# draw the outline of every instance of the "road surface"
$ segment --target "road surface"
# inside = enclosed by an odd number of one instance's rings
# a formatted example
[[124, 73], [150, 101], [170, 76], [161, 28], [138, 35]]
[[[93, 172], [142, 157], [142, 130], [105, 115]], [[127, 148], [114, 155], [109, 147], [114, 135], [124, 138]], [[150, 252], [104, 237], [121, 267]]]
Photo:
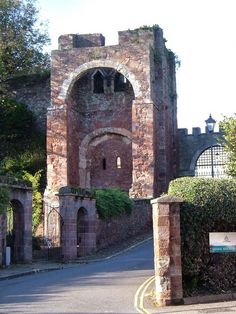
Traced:
[[111, 313], [120, 314], [137, 313], [134, 307], [134, 300], [135, 294], [140, 285], [149, 277], [154, 274], [153, 257], [153, 241], [150, 240], [134, 248], [108, 260], [86, 264], [78, 264], [72, 267], [56, 271], [40, 273], [34, 275], [17, 278], [0, 282], [0, 313], [55, 313], [98, 314]]

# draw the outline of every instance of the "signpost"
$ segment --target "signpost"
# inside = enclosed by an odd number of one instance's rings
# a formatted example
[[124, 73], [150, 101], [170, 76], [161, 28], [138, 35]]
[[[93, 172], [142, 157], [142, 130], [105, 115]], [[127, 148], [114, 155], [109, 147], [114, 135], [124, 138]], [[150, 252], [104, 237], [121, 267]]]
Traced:
[[209, 239], [210, 249], [210, 253], [228, 253], [232, 252], [236, 253], [236, 232], [211, 232], [213, 233], [209, 233]]

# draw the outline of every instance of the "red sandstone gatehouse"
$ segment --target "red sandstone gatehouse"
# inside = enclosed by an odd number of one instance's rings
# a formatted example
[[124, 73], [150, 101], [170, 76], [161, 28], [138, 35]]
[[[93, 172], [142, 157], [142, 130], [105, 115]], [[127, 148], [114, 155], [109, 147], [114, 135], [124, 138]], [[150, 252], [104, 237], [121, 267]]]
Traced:
[[175, 55], [165, 47], [165, 41], [160, 27], [153, 27], [119, 32], [119, 45], [105, 46], [105, 38], [100, 34], [81, 35], [77, 34], [62, 35], [59, 39], [59, 49], [52, 52], [51, 93], [51, 105], [48, 109], [47, 120], [47, 186], [44, 197], [45, 202], [58, 206], [58, 192], [61, 187], [70, 186], [76, 186], [82, 188], [98, 188], [117, 187], [127, 191], [133, 198], [152, 198], [165, 191], [170, 180], [177, 176], [177, 133], [176, 104]]
[[166, 190], [169, 180], [176, 176], [176, 136], [177, 130], [176, 111], [175, 56], [165, 46], [162, 30], [158, 27], [119, 32], [119, 45], [105, 47], [105, 38], [100, 34], [81, 35], [73, 34], [59, 36], [59, 49], [52, 52], [51, 91], [51, 106], [48, 110], [47, 123], [47, 187], [44, 198], [52, 200], [54, 194], [63, 186], [74, 185], [87, 188], [94, 187], [119, 187], [128, 191], [132, 197], [141, 198], [151, 198]]

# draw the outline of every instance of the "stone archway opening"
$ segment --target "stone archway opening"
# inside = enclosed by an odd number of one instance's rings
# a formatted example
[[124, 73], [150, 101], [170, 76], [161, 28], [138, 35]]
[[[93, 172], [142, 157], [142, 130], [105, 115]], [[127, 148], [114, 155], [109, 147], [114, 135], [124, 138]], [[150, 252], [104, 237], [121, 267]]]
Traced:
[[227, 154], [223, 146], [219, 145], [213, 145], [209, 147], [208, 147], [203, 151], [201, 153], [196, 160], [194, 172], [195, 176], [202, 177], [213, 177], [220, 178], [227, 177], [226, 170], [226, 166], [228, 158]]
[[24, 223], [24, 208], [21, 202], [18, 200], [12, 199], [14, 200], [11, 200], [10, 206], [7, 212], [7, 244], [11, 249], [11, 260], [13, 263], [17, 263], [25, 261], [24, 260], [24, 232], [25, 228]]
[[[98, 188], [117, 187], [124, 189], [128, 192], [132, 184], [132, 109], [133, 102], [135, 98], [135, 93], [132, 84], [124, 75], [112, 67], [98, 67], [89, 69], [83, 73], [75, 80], [67, 98], [68, 118], [68, 136], [69, 140], [68, 153], [68, 161], [70, 166], [67, 168], [68, 174], [68, 184], [88, 188], [94, 187]], [[118, 156], [122, 161], [122, 166], [117, 167], [117, 160]]]
[[86, 247], [87, 249], [87, 242], [88, 240], [86, 236], [88, 234], [89, 230], [88, 228], [89, 224], [87, 211], [84, 207], [80, 207], [77, 213], [77, 257], [85, 256], [87, 252]]

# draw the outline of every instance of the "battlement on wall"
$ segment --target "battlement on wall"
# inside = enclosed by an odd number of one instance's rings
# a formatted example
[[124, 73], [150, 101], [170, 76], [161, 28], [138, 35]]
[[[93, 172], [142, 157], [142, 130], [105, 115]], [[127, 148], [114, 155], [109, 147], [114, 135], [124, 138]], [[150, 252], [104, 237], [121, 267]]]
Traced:
[[[156, 26], [148, 27], [143, 27], [133, 30], [118, 31], [118, 35], [119, 45], [136, 44], [146, 43], [151, 42], [157, 43], [161, 37], [162, 40], [163, 36], [163, 32], [160, 27]], [[61, 35], [58, 40], [58, 46], [59, 50], [67, 50], [75, 48], [96, 47], [100, 47], [105, 46], [105, 38], [102, 34], [98, 33], [92, 34], [69, 34]]]
[[178, 131], [179, 136], [195, 136], [211, 134], [221, 134], [222, 132], [221, 128], [220, 130], [219, 128], [219, 132], [210, 133], [207, 129], [208, 128], [206, 128], [204, 133], [201, 132], [201, 128], [199, 127], [193, 127], [192, 129], [192, 133], [190, 134], [188, 133], [188, 129], [186, 128], [179, 128]]
[[92, 47], [96, 47], [105, 46], [105, 38], [102, 34], [98, 33], [99, 34], [71, 34], [61, 35], [58, 40], [59, 50], [68, 50], [74, 48]]

